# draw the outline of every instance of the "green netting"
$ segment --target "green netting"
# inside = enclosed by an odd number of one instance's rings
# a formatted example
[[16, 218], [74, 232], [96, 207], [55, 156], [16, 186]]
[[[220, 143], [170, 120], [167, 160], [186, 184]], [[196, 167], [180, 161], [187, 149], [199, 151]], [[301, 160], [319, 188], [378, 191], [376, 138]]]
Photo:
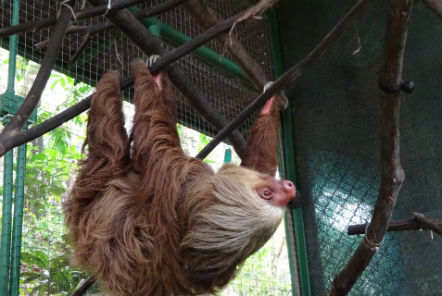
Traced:
[[[378, 116], [379, 94], [377, 83], [382, 54], [383, 37], [388, 9], [388, 1], [375, 1], [363, 15], [350, 27], [333, 47], [309, 71], [299, 78], [289, 93], [292, 100], [296, 141], [297, 168], [301, 205], [304, 211], [312, 295], [326, 295], [335, 275], [346, 263], [360, 242], [363, 236], [347, 236], [346, 226], [366, 222], [370, 219], [379, 186], [379, 153]], [[415, 92], [403, 99], [401, 109], [401, 159], [406, 175], [393, 216], [394, 219], [409, 219], [415, 211], [430, 217], [440, 218], [442, 214], [442, 186], [440, 180], [442, 173], [442, 121], [442, 22], [421, 2], [416, 2], [411, 19], [405, 56], [403, 78], [413, 80], [416, 85]], [[390, 296], [427, 295], [439, 295], [442, 287], [442, 245], [440, 236], [431, 236], [430, 232], [407, 231], [387, 234], [384, 242], [365, 272], [355, 285], [350, 295], [386, 295]], [[294, 64], [312, 49], [354, 3], [354, 1], [316, 1], [283, 1], [278, 10], [279, 22], [286, 66]]]

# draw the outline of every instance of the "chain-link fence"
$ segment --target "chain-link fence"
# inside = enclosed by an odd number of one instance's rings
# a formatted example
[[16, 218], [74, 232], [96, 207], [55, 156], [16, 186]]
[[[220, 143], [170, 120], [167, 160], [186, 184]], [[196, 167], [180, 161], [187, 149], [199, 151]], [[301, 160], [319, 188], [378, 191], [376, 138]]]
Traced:
[[[293, 103], [297, 166], [300, 196], [304, 217], [312, 295], [326, 295], [335, 276], [342, 269], [361, 241], [362, 236], [348, 236], [345, 229], [349, 225], [365, 223], [370, 220], [380, 183], [379, 149], [379, 94], [377, 82], [382, 56], [383, 37], [388, 13], [388, 1], [375, 1], [343, 35], [339, 40], [311, 69], [298, 79], [289, 93]], [[404, 62], [403, 80], [413, 80], [417, 87], [411, 95], [404, 95], [401, 108], [401, 161], [406, 174], [405, 178], [392, 219], [410, 219], [413, 212], [420, 212], [431, 218], [440, 218], [442, 213], [442, 186], [440, 180], [442, 173], [442, 124], [442, 22], [421, 2], [415, 2], [410, 24]], [[391, 296], [424, 295], [440, 295], [442, 286], [442, 247], [440, 235], [433, 235], [428, 231], [387, 232], [385, 240], [365, 272], [352, 289], [350, 295], [386, 295]], [[319, 1], [282, 1], [278, 11], [279, 22], [286, 66], [292, 65], [308, 53], [337, 22], [355, 1]]]

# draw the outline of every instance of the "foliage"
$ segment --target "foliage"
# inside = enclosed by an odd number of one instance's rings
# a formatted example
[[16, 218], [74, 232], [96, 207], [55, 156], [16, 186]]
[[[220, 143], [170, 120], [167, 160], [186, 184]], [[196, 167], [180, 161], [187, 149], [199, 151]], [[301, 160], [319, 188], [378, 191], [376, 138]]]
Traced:
[[277, 232], [265, 246], [259, 250], [247, 260], [242, 267], [240, 272], [233, 282], [231, 282], [227, 288], [220, 295], [230, 296], [234, 295], [243, 296], [249, 296], [253, 295], [260, 296], [280, 296], [291, 295], [290, 272], [288, 265], [288, 260], [286, 250], [285, 238], [283, 234], [283, 226], [280, 226]]
[[[69, 265], [69, 243], [64, 235], [63, 218], [61, 207], [61, 200], [72, 180], [71, 176], [77, 162], [82, 156], [78, 147], [72, 144], [81, 140], [75, 138], [73, 134], [84, 126], [85, 116], [79, 116], [62, 126], [56, 129], [34, 142], [33, 146], [28, 147], [27, 154], [27, 163], [25, 181], [25, 189], [26, 199], [24, 211], [23, 243], [22, 254], [21, 295], [68, 295], [85, 275]], [[52, 74], [51, 79], [52, 83], [49, 89], [54, 90], [59, 84], [64, 89], [67, 99], [58, 106], [53, 112], [43, 109], [39, 110], [38, 123], [45, 120], [61, 110], [77, 102], [91, 91], [91, 87], [84, 84], [74, 84], [74, 80], [62, 74]]]
[[76, 288], [81, 279], [85, 277], [84, 274], [69, 267], [69, 258], [67, 253], [66, 253], [53, 257], [38, 249], [31, 252], [22, 252], [22, 262], [26, 263], [27, 266], [21, 274], [22, 280], [22, 286], [21, 295], [40, 295], [55, 294], [60, 295], [67, 295]]

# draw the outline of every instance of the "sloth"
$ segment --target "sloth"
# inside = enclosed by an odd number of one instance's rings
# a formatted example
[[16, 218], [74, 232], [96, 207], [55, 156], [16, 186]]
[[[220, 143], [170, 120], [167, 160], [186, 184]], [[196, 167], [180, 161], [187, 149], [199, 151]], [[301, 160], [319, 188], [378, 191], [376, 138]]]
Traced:
[[[135, 90], [134, 97], [135, 113], [130, 138], [125, 131], [118, 72], [112, 71], [105, 73], [96, 86], [89, 113], [85, 143], [87, 154], [80, 167], [74, 186], [64, 204], [67, 228], [72, 241], [74, 264], [89, 271], [103, 286], [104, 290], [113, 295], [197, 295], [216, 292], [223, 287], [233, 278], [243, 262], [269, 239], [280, 223], [287, 205], [295, 197], [296, 189], [291, 181], [274, 179], [277, 166], [277, 137], [282, 99], [277, 95], [268, 100], [250, 132], [241, 166], [226, 163], [216, 174], [209, 166], [199, 159], [185, 155], [181, 147], [176, 127], [177, 119], [177, 108], [166, 74], [161, 71], [152, 76], [142, 59], [137, 59], [131, 63]], [[156, 58], [150, 58], [148, 63], [153, 64]]]

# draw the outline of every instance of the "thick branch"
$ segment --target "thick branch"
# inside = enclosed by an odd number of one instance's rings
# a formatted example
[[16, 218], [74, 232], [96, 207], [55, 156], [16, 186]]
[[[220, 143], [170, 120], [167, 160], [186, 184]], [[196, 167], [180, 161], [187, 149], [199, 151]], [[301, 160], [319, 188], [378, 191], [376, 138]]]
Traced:
[[[228, 123], [222, 115], [213, 108], [209, 108], [208, 102], [204, 100], [200, 91], [195, 86], [186, 76], [182, 70], [175, 65], [174, 67], [165, 67], [170, 79], [174, 84], [190, 102], [194, 108], [198, 111], [201, 116], [214, 126], [218, 130], [222, 129]], [[162, 55], [166, 52], [162, 47], [160, 41], [155, 38], [128, 10], [122, 10], [107, 15], [110, 20], [124, 33], [147, 54], [157, 53]], [[240, 132], [236, 130], [229, 135], [229, 139], [239, 156], [244, 154], [245, 141]], [[263, 0], [246, 10], [243, 16], [262, 7], [266, 8], [268, 0]], [[90, 0], [91, 4], [99, 5], [102, 0]]]
[[283, 86], [290, 81], [294, 81], [308, 69], [314, 61], [321, 57], [331, 46], [345, 30], [354, 20], [359, 13], [364, 10], [369, 3], [374, 0], [359, 0], [347, 13], [339, 22], [321, 41], [308, 55], [295, 65], [290, 68], [277, 79], [274, 82], [271, 86], [267, 88], [265, 92], [256, 98], [232, 121], [219, 132], [212, 141], [207, 144], [196, 157], [205, 158], [219, 143], [225, 139], [228, 134], [236, 128], [247, 118], [260, 107], [273, 95], [281, 90]]
[[53, 67], [56, 61], [61, 48], [65, 32], [70, 23], [71, 11], [67, 6], [61, 4], [61, 7], [58, 20], [52, 35], [53, 37], [42, 61], [41, 66], [30, 90], [24, 102], [20, 106], [16, 113], [5, 127], [0, 135], [0, 139], [9, 138], [20, 131], [39, 101], [43, 90], [48, 80]]
[[[1, 29], [0, 30], [0, 37], [5, 37], [10, 35], [29, 31], [34, 32], [50, 26], [52, 26], [56, 23], [57, 19], [56, 17], [51, 17], [51, 18], [39, 20], [17, 25]], [[105, 13], [107, 9], [107, 3], [99, 6], [94, 7], [81, 11], [76, 14], [76, 19], [81, 20], [87, 18], [101, 15]], [[125, 8], [147, 1], [145, 0], [121, 0], [114, 3], [112, 1], [112, 6], [109, 12], [110, 12]], [[172, 0], [171, 2], [183, 2], [178, 0]]]
[[440, 18], [442, 18], [442, 1], [440, 0], [423, 0], [424, 3]]
[[[141, 19], [154, 16], [162, 13], [174, 8], [189, 0], [168, 0], [170, 1], [163, 2], [155, 6], [146, 8], [138, 11], [133, 15], [138, 19]], [[82, 26], [72, 26], [67, 30], [66, 35], [74, 33], [85, 33], [91, 35], [106, 31], [107, 30], [114, 27], [114, 24], [108, 21], [107, 22], [99, 23], [94, 25]], [[49, 40], [38, 42], [35, 46], [36, 49], [40, 49], [46, 47], [49, 41]]]
[[[387, 228], [387, 232], [396, 231], [421, 230], [432, 230], [438, 232], [434, 230], [434, 226], [438, 227], [442, 227], [442, 219], [429, 219], [424, 217], [422, 221], [424, 221], [427, 223], [423, 223], [419, 221], [415, 218], [394, 221], [390, 221]], [[347, 230], [347, 234], [350, 235], [364, 234], [368, 224], [357, 224], [355, 225], [350, 225]], [[431, 227], [428, 225], [432, 225]]]
[[[263, 68], [253, 59], [242, 45], [239, 40], [232, 36], [229, 38], [228, 34], [224, 34], [217, 38], [218, 43], [222, 46], [226, 45], [228, 51], [232, 58], [238, 65], [248, 76], [250, 79], [258, 89], [262, 89], [267, 81], [269, 81]], [[185, 6], [190, 15], [206, 28], [213, 26], [220, 22], [220, 21], [210, 8], [206, 7], [200, 0], [190, 0]]]
[[[0, 138], [0, 156], [4, 154], [11, 149], [26, 142], [36, 138], [51, 130], [52, 130], [81, 113], [88, 109], [90, 106], [91, 95], [80, 102], [53, 117], [30, 129], [16, 134], [10, 137], [4, 138]], [[202, 45], [216, 36], [229, 29], [230, 27], [242, 14], [241, 13], [224, 21], [199, 35], [189, 42], [164, 54], [150, 69], [153, 72], [159, 71], [183, 56]], [[121, 88], [125, 88], [131, 85], [132, 81], [131, 77], [127, 77], [120, 82]], [[212, 108], [209, 104], [206, 108]], [[216, 111], [212, 111], [212, 113], [216, 113]]]
[[399, 90], [402, 72], [403, 57], [407, 34], [408, 23], [412, 7], [413, 0], [391, 0], [390, 13], [385, 36], [384, 47], [384, 61], [380, 72], [379, 83], [383, 89], [395, 90], [390, 92], [382, 91], [381, 96], [380, 123], [381, 131], [380, 130], [381, 182], [378, 196], [375, 206], [372, 219], [367, 229], [367, 233], [348, 263], [335, 278], [331, 288], [330, 295], [346, 295], [368, 265], [383, 239], [402, 183], [405, 177], [403, 170], [400, 164], [399, 141], [399, 122], [401, 94]]

